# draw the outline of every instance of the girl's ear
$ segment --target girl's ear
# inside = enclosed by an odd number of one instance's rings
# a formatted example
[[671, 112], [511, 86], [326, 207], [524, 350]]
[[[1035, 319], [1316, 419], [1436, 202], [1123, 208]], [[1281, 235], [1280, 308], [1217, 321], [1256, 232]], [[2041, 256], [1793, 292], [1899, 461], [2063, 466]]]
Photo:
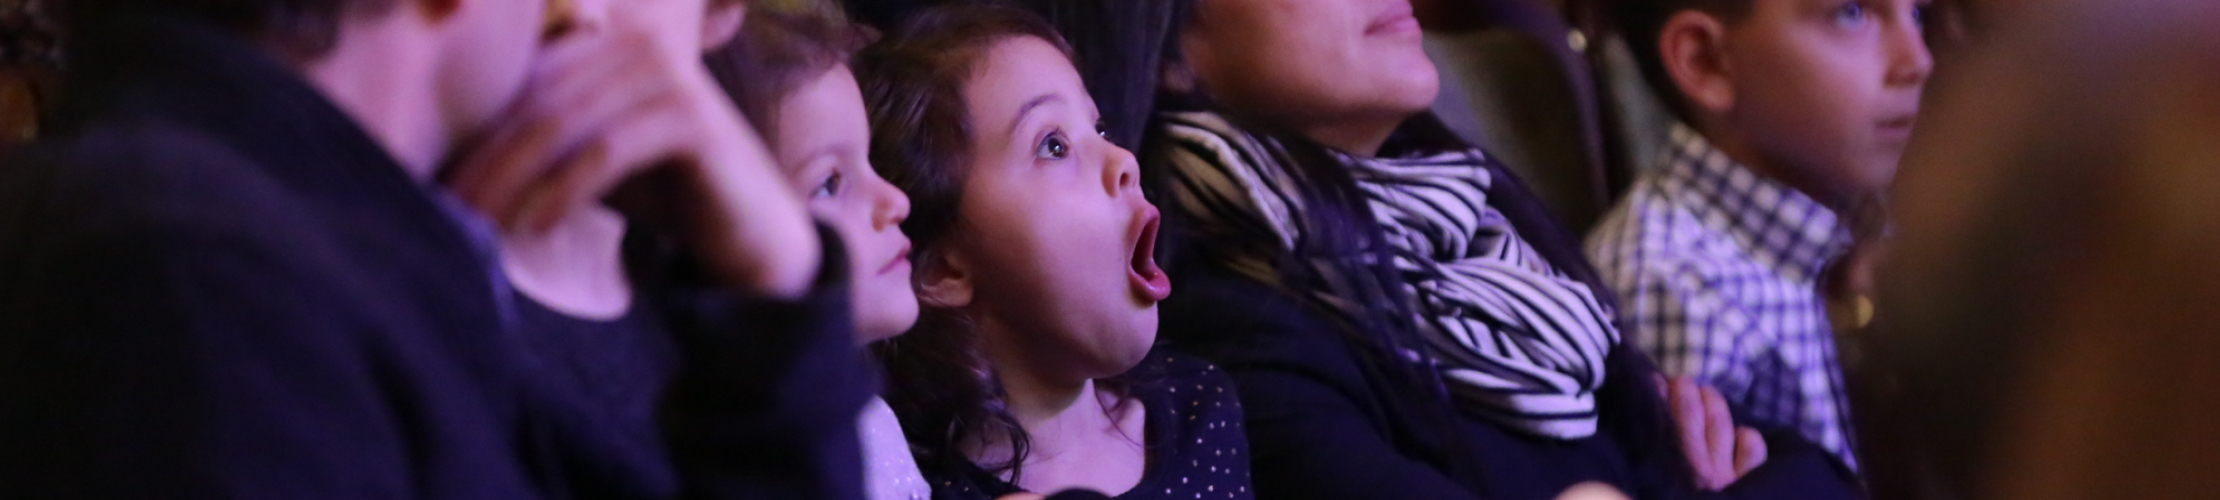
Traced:
[[923, 305], [939, 308], [953, 309], [967, 307], [973, 298], [974, 285], [968, 264], [953, 250], [925, 252], [920, 263], [921, 267], [917, 279], [917, 295]]

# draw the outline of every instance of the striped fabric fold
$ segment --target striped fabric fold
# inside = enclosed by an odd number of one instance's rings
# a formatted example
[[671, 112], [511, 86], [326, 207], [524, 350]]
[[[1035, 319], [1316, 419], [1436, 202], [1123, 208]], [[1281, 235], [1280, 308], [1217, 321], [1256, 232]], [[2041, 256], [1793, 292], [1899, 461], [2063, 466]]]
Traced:
[[[1397, 158], [1362, 158], [1335, 153], [1359, 186], [1411, 300], [1421, 338], [1419, 358], [1440, 372], [1460, 406], [1522, 432], [1557, 439], [1583, 438], [1596, 433], [1596, 392], [1605, 381], [1605, 356], [1621, 339], [1594, 290], [1554, 269], [1515, 230], [1502, 213], [1488, 205], [1491, 160], [1476, 148]], [[1251, 250], [1236, 253], [1236, 268], [1270, 269], [1276, 252], [1294, 252], [1317, 231], [1309, 227], [1300, 176], [1290, 170], [1282, 149], [1268, 139], [1249, 135], [1211, 112], [1166, 114], [1167, 137], [1173, 142], [1169, 207], [1180, 212], [1202, 239]], [[1353, 316], [1359, 292], [1342, 273], [1353, 272], [1343, 256], [1311, 256], [1298, 259], [1317, 277], [1314, 283], [1277, 283], [1302, 291], [1336, 313]]]

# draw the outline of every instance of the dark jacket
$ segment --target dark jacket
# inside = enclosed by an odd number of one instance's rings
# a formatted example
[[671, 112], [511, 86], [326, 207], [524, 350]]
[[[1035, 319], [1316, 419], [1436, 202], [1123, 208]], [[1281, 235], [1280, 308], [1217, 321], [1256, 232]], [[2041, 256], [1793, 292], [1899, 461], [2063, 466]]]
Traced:
[[[853, 418], [869, 389], [847, 320], [845, 271], [829, 264], [812, 296], [794, 304], [752, 300], [680, 279], [656, 279], [641, 301], [676, 347], [658, 421], [575, 425], [591, 401], [566, 399], [565, 381], [528, 358], [515, 308], [491, 258], [487, 232], [467, 229], [468, 213], [443, 204], [433, 188], [415, 180], [348, 116], [272, 56], [218, 29], [153, 12], [79, 26], [62, 129], [0, 165], [0, 498], [861, 498]], [[620, 457], [590, 456], [596, 441], [643, 434], [669, 444], [667, 453]], [[832, 237], [825, 263], [844, 262]]]
[[[1607, 359], [1608, 382], [1599, 390], [1599, 432], [1579, 440], [1546, 439], [1515, 432], [1469, 411], [1452, 407], [1439, 378], [1426, 375], [1393, 349], [1342, 331], [1342, 325], [1286, 291], [1227, 270], [1222, 263], [1203, 260], [1205, 247], [1255, 248], [1255, 242], [1202, 241], [1175, 236], [1169, 268], [1177, 287], [1163, 306], [1162, 336], [1176, 347], [1214, 361], [1234, 376], [1247, 420], [1254, 484], [1261, 499], [1551, 499], [1578, 482], [1605, 482], [1639, 499], [1721, 498], [1853, 498], [1855, 482], [1820, 451], [1789, 433], [1768, 434], [1770, 461], [1720, 495], [1694, 492], [1669, 421], [1649, 381], [1656, 370], [1641, 354], [1621, 345]], [[1521, 237], [1567, 275], [1588, 284], [1609, 305], [1609, 297], [1571, 235], [1558, 226], [1515, 176], [1491, 163], [1493, 183], [1486, 200], [1512, 222]], [[1408, 128], [1425, 132], [1428, 118]]]

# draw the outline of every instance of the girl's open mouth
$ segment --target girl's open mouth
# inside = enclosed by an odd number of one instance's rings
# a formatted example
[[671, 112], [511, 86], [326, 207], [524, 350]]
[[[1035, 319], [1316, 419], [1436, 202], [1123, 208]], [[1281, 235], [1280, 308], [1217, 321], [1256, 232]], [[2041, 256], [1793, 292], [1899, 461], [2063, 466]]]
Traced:
[[1154, 249], [1161, 220], [1160, 211], [1150, 206], [1137, 221], [1139, 228], [1137, 237], [1129, 259], [1129, 280], [1135, 297], [1145, 303], [1152, 304], [1164, 300], [1171, 292], [1171, 285], [1168, 277], [1154, 259]]

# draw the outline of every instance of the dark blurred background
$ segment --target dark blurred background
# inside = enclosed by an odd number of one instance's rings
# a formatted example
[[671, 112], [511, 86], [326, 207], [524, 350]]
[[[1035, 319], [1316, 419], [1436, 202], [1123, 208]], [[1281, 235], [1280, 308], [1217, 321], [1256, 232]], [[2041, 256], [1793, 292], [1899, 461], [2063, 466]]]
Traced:
[[36, 136], [39, 130], [40, 114], [58, 90], [61, 53], [58, 29], [43, 0], [0, 0], [0, 152]]

